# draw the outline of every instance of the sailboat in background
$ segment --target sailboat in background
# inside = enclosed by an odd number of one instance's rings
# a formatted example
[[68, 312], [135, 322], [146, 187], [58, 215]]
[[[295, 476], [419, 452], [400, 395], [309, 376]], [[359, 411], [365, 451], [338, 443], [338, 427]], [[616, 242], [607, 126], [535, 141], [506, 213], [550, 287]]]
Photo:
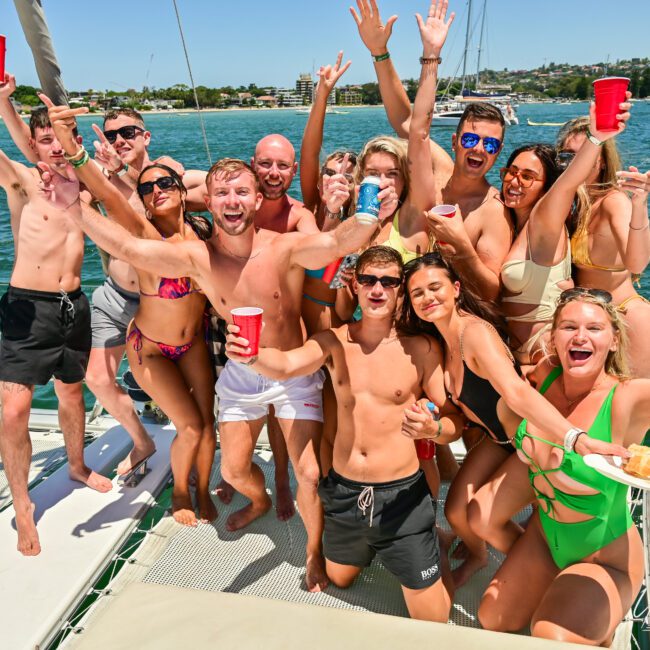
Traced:
[[[436, 104], [436, 109], [432, 118], [432, 126], [457, 126], [468, 102], [488, 102], [496, 106], [502, 113], [507, 126], [519, 124], [519, 120], [515, 112], [511, 97], [507, 95], [486, 93], [480, 92], [480, 72], [481, 54], [483, 46], [487, 8], [487, 0], [483, 2], [479, 43], [478, 48], [475, 90], [466, 88], [468, 55], [470, 51], [472, 8], [473, 0], [468, 0], [468, 7], [465, 38], [465, 43], [462, 61], [463, 66], [461, 88], [460, 94], [453, 99]], [[448, 90], [453, 78], [447, 86]]]

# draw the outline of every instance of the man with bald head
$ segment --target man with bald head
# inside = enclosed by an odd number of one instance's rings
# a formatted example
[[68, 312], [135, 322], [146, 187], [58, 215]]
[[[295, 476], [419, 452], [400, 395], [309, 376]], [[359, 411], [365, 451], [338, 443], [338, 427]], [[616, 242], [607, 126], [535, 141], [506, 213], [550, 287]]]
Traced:
[[288, 139], [278, 133], [263, 137], [257, 144], [250, 164], [258, 177], [263, 198], [262, 205], [255, 217], [256, 226], [282, 233], [294, 231], [309, 233], [319, 232], [314, 215], [300, 202], [288, 196], [287, 192], [297, 172], [294, 147]]

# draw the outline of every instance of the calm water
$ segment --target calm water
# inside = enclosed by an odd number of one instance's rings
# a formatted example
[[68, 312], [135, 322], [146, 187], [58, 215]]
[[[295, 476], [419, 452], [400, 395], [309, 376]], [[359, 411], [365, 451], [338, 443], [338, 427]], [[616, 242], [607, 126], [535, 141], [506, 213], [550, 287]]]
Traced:
[[[223, 157], [251, 158], [255, 142], [265, 135], [274, 132], [285, 134], [298, 150], [307, 116], [290, 110], [209, 112], [203, 115], [213, 162]], [[152, 157], [167, 154], [182, 162], [186, 168], [208, 169], [208, 161], [201, 135], [199, 120], [197, 114], [159, 114], [146, 116], [147, 125], [153, 135], [150, 150]], [[539, 141], [553, 143], [557, 131], [557, 127], [531, 127], [526, 124], [527, 117], [536, 122], [560, 122], [587, 113], [587, 103], [566, 105], [521, 105], [517, 113], [522, 124], [508, 128], [504, 152], [488, 178], [495, 184], [499, 183], [496, 169], [505, 163], [510, 152], [523, 143]], [[358, 151], [367, 140], [377, 135], [392, 133], [382, 107], [352, 109], [346, 114], [327, 116], [323, 151], [327, 153], [336, 149], [349, 148]], [[650, 103], [635, 103], [631, 123], [618, 142], [625, 165], [633, 164], [645, 171], [650, 168]], [[13, 247], [5, 194], [0, 191], [0, 283], [6, 284], [10, 277], [13, 260]], [[82, 279], [88, 293], [103, 280], [99, 257], [93, 244], [87, 241]], [[0, 121], [0, 148], [12, 159], [25, 161], [10, 139], [4, 125]], [[99, 116], [85, 116], [80, 119], [80, 132], [87, 143], [94, 140], [91, 123], [101, 123]], [[34, 406], [50, 408], [56, 404], [51, 390], [46, 387], [37, 391]], [[438, 127], [433, 130], [435, 139], [449, 151], [453, 128]], [[299, 199], [299, 184], [296, 178], [290, 193]], [[643, 286], [642, 293], [650, 297], [648, 286]], [[92, 398], [88, 395], [87, 404], [92, 404]]]

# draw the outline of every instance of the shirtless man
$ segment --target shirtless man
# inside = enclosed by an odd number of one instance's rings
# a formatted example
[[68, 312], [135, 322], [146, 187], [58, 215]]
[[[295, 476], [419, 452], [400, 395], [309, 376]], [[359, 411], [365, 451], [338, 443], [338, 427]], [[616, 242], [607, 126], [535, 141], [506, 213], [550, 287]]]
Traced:
[[[255, 216], [255, 226], [281, 233], [292, 232], [315, 233], [319, 231], [313, 214], [304, 205], [287, 194], [297, 171], [297, 163], [295, 159], [295, 149], [288, 139], [278, 134], [271, 134], [263, 138], [257, 143], [251, 165], [258, 178], [263, 201]], [[295, 510], [288, 470], [289, 457], [283, 435], [276, 418], [273, 407], [271, 407], [267, 423], [267, 432], [273, 453], [275, 473], [276, 501], [276, 514], [281, 521], [286, 521], [295, 514]], [[217, 489], [217, 494], [227, 504], [232, 498], [232, 488], [226, 481], [222, 481]]]
[[[254, 305], [264, 308], [268, 325], [262, 334], [262, 345], [291, 349], [303, 344], [303, 334], [300, 319], [301, 295], [305, 268], [321, 268], [336, 259], [363, 246], [376, 228], [350, 219], [332, 232], [307, 235], [298, 232], [282, 234], [254, 227], [254, 216], [263, 199], [253, 170], [241, 160], [225, 159], [215, 164], [208, 173], [206, 203], [215, 223], [213, 235], [206, 241], [160, 242], [135, 238], [115, 223], [86, 212], [80, 215], [80, 222], [87, 235], [111, 254], [165, 277], [192, 277], [221, 316], [229, 319], [231, 308]], [[223, 477], [252, 503], [228, 517], [226, 527], [232, 531], [240, 529], [267, 512], [271, 506], [261, 470], [252, 461], [252, 454], [270, 404], [274, 404], [298, 481], [298, 504], [307, 532], [307, 588], [315, 592], [327, 584], [321, 552], [322, 511], [316, 490], [319, 476], [314, 437], [322, 417], [319, 377], [285, 386], [270, 386], [254, 373], [237, 364], [228, 363], [217, 381]], [[79, 153], [79, 146], [73, 137], [74, 117], [86, 110], [51, 106], [50, 117], [67, 153]], [[382, 182], [380, 218], [394, 211], [397, 197], [389, 181]], [[85, 164], [74, 171], [91, 191], [99, 172], [93, 165]], [[116, 194], [114, 201], [118, 208], [122, 197]]]
[[[333, 441], [333, 466], [318, 488], [325, 512], [324, 545], [327, 576], [339, 588], [348, 587], [377, 553], [390, 572], [399, 579], [411, 618], [447, 622], [451, 601], [451, 592], [441, 579], [441, 562], [435, 525], [435, 508], [419, 464], [413, 439], [428, 437], [447, 444], [459, 436], [461, 419], [448, 401], [444, 388], [441, 346], [427, 336], [403, 336], [395, 331], [394, 320], [402, 279], [402, 261], [398, 251], [381, 245], [367, 249], [358, 260], [353, 287], [363, 314], [361, 321], [317, 333], [301, 347], [287, 352], [264, 347], [252, 364], [246, 356], [248, 341], [238, 336], [239, 329], [231, 324], [227, 347], [229, 358], [247, 364], [256, 371], [280, 381], [311, 373], [326, 364], [331, 373], [338, 406], [338, 430]], [[429, 411], [424, 394], [437, 405], [438, 419]]]
[[[458, 210], [454, 218], [446, 218], [428, 212], [429, 225], [438, 240], [446, 243], [441, 248], [442, 253], [451, 256], [456, 269], [465, 279], [473, 284], [479, 294], [486, 300], [495, 300], [499, 294], [501, 266], [512, 242], [512, 229], [497, 189], [489, 184], [485, 176], [494, 164], [501, 150], [505, 128], [503, 117], [498, 109], [490, 104], [472, 103], [467, 106], [452, 140], [454, 160], [435, 141], [430, 143], [436, 190], [433, 203], [458, 205]], [[387, 46], [397, 16], [391, 16], [385, 26], [381, 21], [376, 0], [357, 0], [359, 14], [351, 9], [362, 40], [372, 55], [383, 101], [390, 123], [400, 137], [408, 137], [411, 118], [410, 102], [390, 58]], [[417, 167], [413, 167], [411, 183], [416, 186], [419, 182]], [[434, 14], [436, 5], [434, 0], [429, 11], [430, 16]], [[500, 145], [493, 150], [494, 139]]]
[[281, 233], [296, 231], [306, 233], [317, 233], [318, 229], [314, 215], [301, 203], [287, 194], [298, 168], [294, 147], [287, 138], [278, 134], [271, 134], [263, 138], [257, 143], [254, 155], [251, 159], [251, 165], [258, 178], [263, 199], [262, 204], [255, 217], [255, 226]]
[[7, 195], [15, 247], [15, 260], [8, 290], [1, 300], [2, 340], [0, 344], [0, 398], [2, 403], [0, 449], [13, 500], [18, 536], [18, 550], [25, 555], [37, 555], [41, 549], [28, 490], [28, 474], [32, 452], [28, 423], [35, 385], [45, 385], [54, 376], [54, 387], [59, 405], [59, 418], [68, 457], [70, 477], [102, 492], [110, 491], [111, 481], [87, 468], [83, 459], [84, 425], [85, 418], [82, 384], [90, 350], [91, 339], [89, 302], [79, 287], [84, 248], [84, 237], [78, 222], [81, 212], [79, 184], [63, 154], [63, 148], [53, 133], [45, 108], [32, 112], [30, 123], [30, 145], [33, 157], [46, 166], [51, 182], [43, 182], [38, 170], [12, 161], [0, 150], [0, 183]]

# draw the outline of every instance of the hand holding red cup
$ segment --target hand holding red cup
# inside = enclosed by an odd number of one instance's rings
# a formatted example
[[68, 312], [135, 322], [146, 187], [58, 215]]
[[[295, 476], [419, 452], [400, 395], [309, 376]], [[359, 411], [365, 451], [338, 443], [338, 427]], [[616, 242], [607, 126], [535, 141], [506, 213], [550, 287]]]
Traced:
[[[448, 204], [443, 204], [434, 207], [430, 211], [431, 213], [447, 218], [453, 218], [456, 213], [456, 206]], [[446, 243], [438, 239], [438, 245], [446, 245]]]
[[260, 338], [262, 327], [262, 323], [263, 309], [255, 307], [243, 307], [230, 310], [233, 323], [239, 327], [239, 337], [246, 339], [249, 343], [247, 352], [237, 352], [238, 356], [245, 357], [253, 357], [258, 355]]

